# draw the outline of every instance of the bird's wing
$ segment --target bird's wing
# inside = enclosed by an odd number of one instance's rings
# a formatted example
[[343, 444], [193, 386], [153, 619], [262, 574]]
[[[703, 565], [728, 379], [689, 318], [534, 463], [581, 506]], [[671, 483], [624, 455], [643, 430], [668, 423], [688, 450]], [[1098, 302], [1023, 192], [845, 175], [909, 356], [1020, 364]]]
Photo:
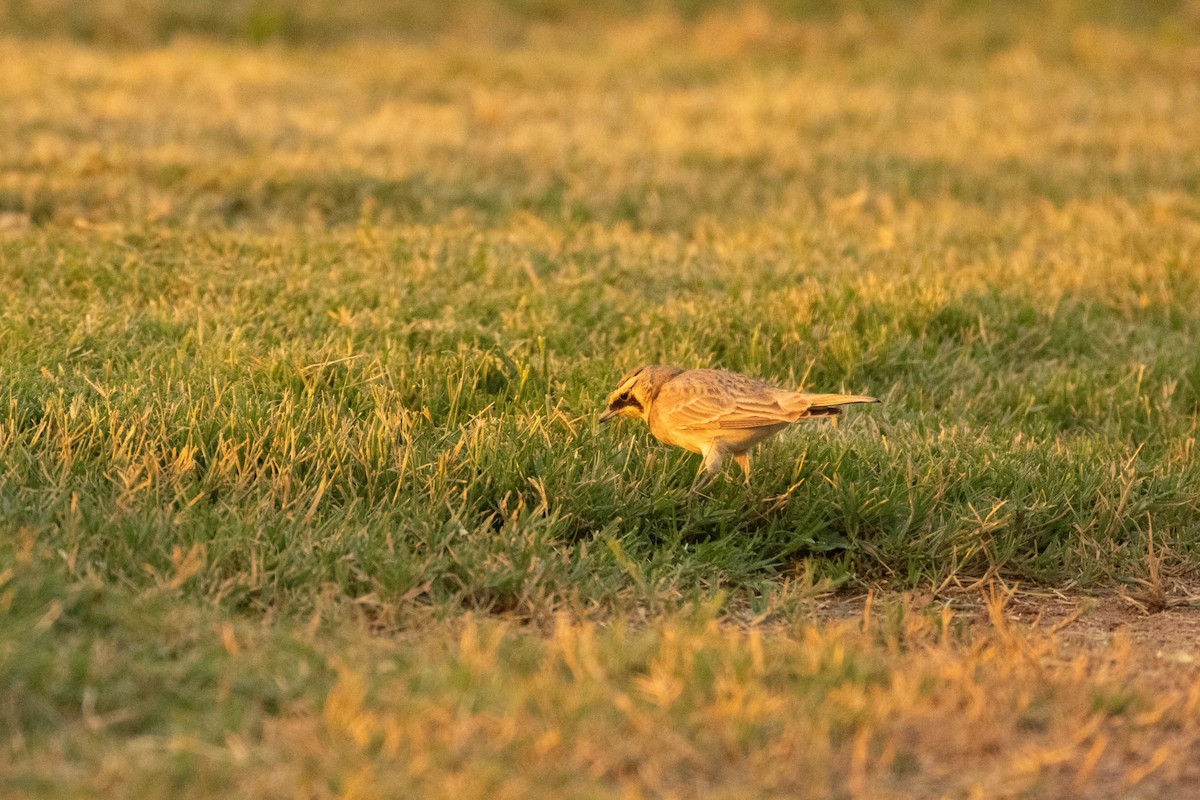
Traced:
[[778, 425], [795, 421], [808, 406], [798, 407], [790, 401], [795, 394], [747, 377], [723, 371], [695, 370], [680, 375], [665, 383], [655, 402], [657, 413], [667, 425], [676, 430], [741, 429]]

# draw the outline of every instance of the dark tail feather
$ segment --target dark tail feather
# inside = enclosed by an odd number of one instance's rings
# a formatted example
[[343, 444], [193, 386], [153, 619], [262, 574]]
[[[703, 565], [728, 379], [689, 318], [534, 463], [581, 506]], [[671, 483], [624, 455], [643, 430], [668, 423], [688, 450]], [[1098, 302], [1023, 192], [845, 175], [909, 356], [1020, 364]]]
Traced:
[[852, 404], [880, 402], [875, 398], [870, 396], [835, 394], [812, 394], [802, 393], [797, 396], [808, 405], [801, 418], [826, 417], [835, 417], [841, 414], [842, 410], [839, 406]]

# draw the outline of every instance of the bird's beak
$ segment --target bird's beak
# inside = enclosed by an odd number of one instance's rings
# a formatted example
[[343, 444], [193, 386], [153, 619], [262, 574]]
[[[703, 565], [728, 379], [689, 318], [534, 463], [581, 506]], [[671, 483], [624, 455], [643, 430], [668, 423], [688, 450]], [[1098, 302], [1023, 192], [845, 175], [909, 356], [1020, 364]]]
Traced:
[[605, 423], [618, 415], [617, 411], [611, 408], [607, 408], [598, 418], [598, 423]]

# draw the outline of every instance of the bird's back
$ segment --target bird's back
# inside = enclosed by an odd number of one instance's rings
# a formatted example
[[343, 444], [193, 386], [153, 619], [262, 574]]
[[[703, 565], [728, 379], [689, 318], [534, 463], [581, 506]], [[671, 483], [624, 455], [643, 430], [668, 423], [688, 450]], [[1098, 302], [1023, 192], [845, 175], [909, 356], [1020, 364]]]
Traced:
[[811, 416], [827, 416], [839, 413], [838, 405], [859, 402], [874, 402], [873, 398], [853, 395], [800, 393], [780, 388], [764, 381], [724, 370], [696, 369], [681, 372], [663, 384], [658, 393], [648, 419], [653, 434], [663, 441], [699, 452], [706, 442], [721, 441], [735, 451], [750, 446], [800, 419]]

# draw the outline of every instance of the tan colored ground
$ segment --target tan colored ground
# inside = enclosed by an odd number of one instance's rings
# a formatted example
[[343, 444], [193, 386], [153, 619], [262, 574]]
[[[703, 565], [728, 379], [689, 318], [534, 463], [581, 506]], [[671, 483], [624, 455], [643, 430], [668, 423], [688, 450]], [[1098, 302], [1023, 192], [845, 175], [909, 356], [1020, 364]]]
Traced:
[[[1090, 719], [1080, 721], [1077, 734], [1050, 747], [1043, 743], [1014, 758], [1021, 745], [993, 731], [955, 726], [939, 730], [915, 723], [910, 730], [915, 751], [925, 754], [920, 767], [929, 787], [928, 793], [910, 784], [892, 794], [876, 786], [852, 797], [959, 797], [941, 792], [957, 773], [986, 773], [989, 767], [962, 758], [969, 750], [986, 762], [987, 748], [964, 741], [964, 737], [995, 737], [994, 762], [995, 783], [982, 794], [977, 782], [963, 797], [1200, 798], [1200, 743], [1193, 726], [1178, 721], [1200, 719], [1200, 582], [1179, 580], [1164, 585], [1161, 592], [1127, 590], [1098, 596], [996, 585], [955, 590], [934, 598], [924, 593], [883, 596], [882, 605], [899, 604], [912, 612], [930, 614], [948, 610], [978, 636], [998, 636], [1024, 642], [1043, 673], [1075, 672], [1080, 683], [1112, 681], [1116, 689]], [[836, 596], [820, 602], [817, 617], [829, 622], [873, 616], [880, 599], [871, 596]], [[1035, 734], [1050, 726], [1049, 708], [1058, 698], [1047, 698], [1045, 719], [1040, 718], [1036, 701], [1017, 725]], [[1128, 715], [1124, 704], [1135, 695], [1149, 704]], [[1002, 623], [997, 626], [994, 608], [1003, 607]], [[930, 760], [929, 755], [940, 752], [946, 757]]]

